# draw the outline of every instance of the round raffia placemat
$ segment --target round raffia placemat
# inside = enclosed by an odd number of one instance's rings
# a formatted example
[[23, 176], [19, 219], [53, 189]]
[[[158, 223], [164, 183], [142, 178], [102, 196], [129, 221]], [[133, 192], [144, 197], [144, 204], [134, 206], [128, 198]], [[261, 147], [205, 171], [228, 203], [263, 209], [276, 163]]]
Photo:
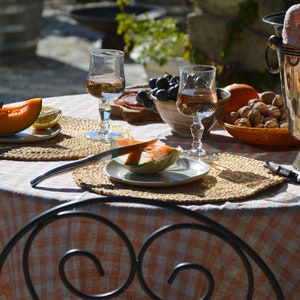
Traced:
[[101, 195], [124, 196], [131, 196], [155, 199], [171, 202], [186, 204], [187, 203], [202, 203], [231, 201], [245, 199], [271, 187], [278, 185], [284, 182], [284, 178], [271, 173], [263, 166], [264, 162], [253, 159], [229, 154], [219, 154], [216, 162], [210, 165], [210, 169], [209, 173], [193, 183], [185, 184], [184, 186], [160, 188], [145, 188], [127, 185], [111, 181], [104, 173], [104, 163], [90, 165], [73, 171], [73, 176], [75, 181], [78, 186], [84, 189]]
[[[48, 140], [31, 143], [12, 144], [14, 143], [6, 144], [0, 144], [0, 159], [20, 160], [27, 161], [39, 161], [68, 160], [72, 160], [82, 158], [89, 155], [109, 150], [110, 146], [110, 143], [93, 142], [86, 139], [85, 137], [85, 133], [96, 129], [99, 127], [99, 121], [95, 120], [63, 116], [60, 120], [61, 132], [55, 137]], [[120, 133], [128, 137], [128, 132], [117, 126], [111, 125], [111, 129]]]

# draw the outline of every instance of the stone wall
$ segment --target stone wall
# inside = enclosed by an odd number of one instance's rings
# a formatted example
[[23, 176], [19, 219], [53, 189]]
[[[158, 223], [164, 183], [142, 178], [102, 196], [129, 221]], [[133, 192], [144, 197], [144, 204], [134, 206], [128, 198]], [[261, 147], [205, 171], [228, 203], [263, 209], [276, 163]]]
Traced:
[[225, 65], [232, 64], [243, 70], [256, 71], [263, 73], [266, 72], [264, 57], [265, 47], [269, 36], [274, 33], [273, 27], [261, 21], [263, 17], [271, 13], [283, 11], [284, 7], [282, 0], [256, 0], [259, 5], [259, 19], [249, 28], [243, 31], [242, 38], [235, 42], [233, 46], [230, 50], [226, 59], [221, 58], [221, 53], [226, 41], [227, 35], [225, 28], [227, 22], [235, 17], [238, 11], [238, 6], [241, 0], [197, 0], [197, 9], [193, 12], [189, 14], [187, 19], [190, 39], [195, 48], [207, 56], [207, 61], [214, 61], [220, 64]]
[[[234, 74], [235, 78], [228, 78], [228, 82], [239, 81], [247, 81], [251, 84], [255, 85], [255, 80], [262, 81], [261, 78], [257, 79], [257, 74], [268, 81], [274, 90], [280, 91], [280, 87], [279, 76], [275, 76], [269, 73], [266, 68], [264, 59], [266, 43], [270, 35], [275, 33], [271, 25], [265, 24], [262, 20], [263, 17], [271, 13], [285, 10], [284, 4], [284, 0], [255, 0], [259, 5], [259, 18], [251, 27], [244, 30], [241, 38], [231, 47], [227, 57], [223, 58], [221, 54], [227, 39], [227, 34], [225, 29], [228, 21], [233, 19], [237, 15], [240, 3], [246, 0], [175, 0], [171, 2], [163, 0], [135, 0], [136, 3], [139, 2], [162, 6], [167, 9], [167, 14], [180, 20], [181, 28], [186, 28], [189, 33], [191, 42], [197, 52], [201, 54], [202, 61], [197, 60], [196, 63], [206, 63], [215, 62], [220, 65], [230, 68], [229, 73]], [[273, 61], [277, 62], [276, 54]], [[266, 87], [259, 86], [260, 90]], [[242, 74], [248, 71], [250, 74]]]

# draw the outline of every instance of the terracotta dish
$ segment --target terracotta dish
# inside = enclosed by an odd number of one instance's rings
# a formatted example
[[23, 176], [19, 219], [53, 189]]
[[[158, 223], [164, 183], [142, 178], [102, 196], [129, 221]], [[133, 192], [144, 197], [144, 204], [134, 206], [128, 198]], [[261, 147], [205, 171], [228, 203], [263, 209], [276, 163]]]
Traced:
[[283, 148], [289, 146], [296, 146], [296, 145], [300, 146], [300, 141], [295, 140], [291, 135], [288, 128], [259, 128], [245, 127], [237, 126], [226, 123], [224, 123], [224, 127], [228, 132], [230, 134], [235, 138], [241, 141], [255, 146], [268, 148], [269, 147]]

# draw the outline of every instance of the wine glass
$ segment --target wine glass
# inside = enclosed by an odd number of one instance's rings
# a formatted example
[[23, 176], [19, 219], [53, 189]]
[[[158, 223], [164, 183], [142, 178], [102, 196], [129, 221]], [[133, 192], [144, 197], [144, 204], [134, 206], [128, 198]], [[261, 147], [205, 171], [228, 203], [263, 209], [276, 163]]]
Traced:
[[124, 64], [124, 53], [123, 51], [107, 49], [95, 49], [90, 52], [90, 63], [86, 83], [86, 87], [89, 94], [97, 98], [99, 103], [100, 125], [100, 129], [96, 131], [86, 133], [86, 138], [95, 141], [109, 142], [114, 138], [122, 136], [120, 133], [112, 132], [109, 128], [110, 114], [111, 112], [110, 101], [120, 96], [123, 92], [125, 87]]
[[183, 156], [196, 159], [207, 159], [209, 156], [206, 151], [202, 146], [202, 136], [204, 131], [204, 127], [201, 120], [214, 114], [216, 110], [218, 101], [217, 98], [215, 79], [216, 75], [216, 69], [214, 66], [204, 65], [193, 65], [191, 66], [184, 66], [179, 68], [180, 72], [180, 81], [179, 90], [176, 103], [178, 111], [183, 115], [191, 117], [193, 121], [190, 128], [193, 139], [192, 148], [182, 154]]

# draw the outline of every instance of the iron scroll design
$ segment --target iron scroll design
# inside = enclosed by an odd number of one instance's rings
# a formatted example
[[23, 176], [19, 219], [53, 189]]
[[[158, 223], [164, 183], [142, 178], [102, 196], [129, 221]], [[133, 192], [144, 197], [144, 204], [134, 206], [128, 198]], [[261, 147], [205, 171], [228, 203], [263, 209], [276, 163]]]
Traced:
[[[204, 231], [224, 241], [235, 251], [242, 262], [248, 277], [248, 282], [247, 299], [252, 299], [254, 288], [254, 276], [251, 264], [249, 260], [250, 257], [265, 275], [273, 289], [276, 299], [284, 299], [283, 293], [277, 280], [271, 270], [258, 254], [245, 242], [228, 229], [211, 219], [200, 213], [178, 205], [161, 201], [138, 198], [126, 197], [102, 197], [65, 203], [57, 206], [39, 215], [22, 228], [9, 242], [0, 255], [0, 272], [8, 255], [21, 238], [25, 235], [28, 234], [23, 253], [23, 270], [26, 283], [32, 299], [39, 299], [32, 282], [28, 262], [29, 253], [33, 242], [38, 233], [48, 225], [56, 220], [80, 216], [91, 219], [104, 224], [114, 231], [122, 240], [127, 249], [131, 265], [127, 279], [118, 287], [114, 290], [101, 294], [88, 294], [79, 290], [69, 281], [65, 272], [65, 266], [69, 259], [78, 256], [83, 256], [93, 262], [94, 266], [98, 270], [99, 276], [105, 276], [105, 271], [102, 266], [101, 262], [94, 254], [82, 249], [72, 249], [66, 252], [61, 258], [59, 264], [59, 274], [62, 281], [68, 290], [73, 294], [83, 299], [110, 299], [123, 293], [131, 284], [136, 276], [142, 288], [151, 299], [161, 299], [159, 295], [150, 288], [144, 275], [143, 268], [143, 264], [146, 253], [154, 242], [164, 235], [174, 231], [185, 229], [191, 229], [199, 231]], [[78, 208], [98, 203], [130, 203], [153, 206], [169, 210], [189, 217], [198, 222], [186, 222], [168, 225], [163, 226], [151, 234], [144, 242], [136, 255], [134, 247], [125, 232], [114, 223], [105, 217], [93, 212], [78, 210]], [[171, 273], [168, 279], [168, 284], [171, 285], [181, 271], [193, 269], [201, 273], [206, 279], [208, 288], [202, 299], [211, 299], [215, 288], [214, 278], [210, 271], [204, 266], [194, 262], [186, 261], [177, 264]]]

